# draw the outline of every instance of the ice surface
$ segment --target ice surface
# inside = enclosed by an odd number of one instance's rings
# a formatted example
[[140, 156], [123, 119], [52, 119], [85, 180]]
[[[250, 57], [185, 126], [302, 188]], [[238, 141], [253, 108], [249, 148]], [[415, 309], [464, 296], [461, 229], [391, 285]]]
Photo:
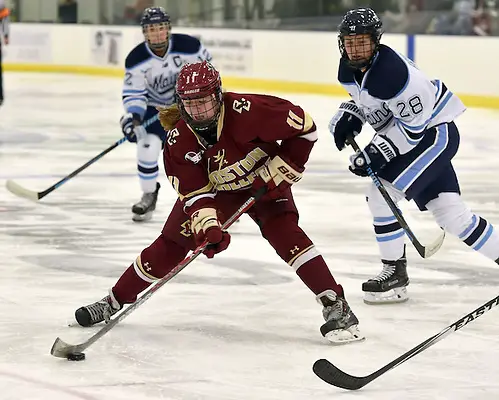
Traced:
[[[233, 240], [229, 249], [212, 260], [198, 259], [116, 328], [86, 351], [87, 359], [80, 363], [57, 359], [48, 354], [57, 335], [74, 344], [84, 340], [98, 329], [67, 328], [75, 308], [101, 298], [135, 257], [158, 235], [176, 196], [162, 172], [160, 180], [163, 186], [152, 223], [133, 224], [129, 207], [141, 197], [135, 166], [135, 145], [126, 143], [38, 203], [14, 197], [3, 185], [8, 178], [36, 191], [45, 189], [120, 138], [121, 90], [119, 80], [61, 75], [9, 74], [5, 78], [6, 102], [0, 109], [0, 271], [0, 399], [113, 400], [180, 399], [184, 400], [259, 399], [367, 399], [371, 400], [428, 399], [499, 399], [499, 314], [496, 309], [358, 392], [351, 393], [326, 385], [312, 373], [312, 363], [319, 358], [327, 358], [349, 373], [363, 375], [372, 372], [498, 294], [499, 273], [497, 266], [450, 236], [436, 256], [425, 261], [408, 245], [411, 300], [406, 304], [373, 307], [362, 303], [361, 283], [380, 269], [371, 223], [363, 193], [370, 180], [356, 177], [347, 172], [348, 152], [337, 153], [326, 127], [341, 98], [283, 94], [308, 110], [321, 130], [308, 170], [295, 191], [303, 227], [325, 257], [336, 278], [344, 285], [350, 304], [358, 316], [367, 341], [333, 348], [318, 333], [323, 316], [312, 295], [286, 264], [282, 263], [247, 216], [232, 230]], [[458, 121], [463, 141], [455, 162], [466, 202], [493, 223], [498, 223], [499, 112], [470, 109]], [[401, 204], [406, 217], [422, 242], [428, 242], [438, 235], [438, 228], [428, 215], [418, 213], [414, 204]], [[370, 134], [362, 134], [364, 144]]]

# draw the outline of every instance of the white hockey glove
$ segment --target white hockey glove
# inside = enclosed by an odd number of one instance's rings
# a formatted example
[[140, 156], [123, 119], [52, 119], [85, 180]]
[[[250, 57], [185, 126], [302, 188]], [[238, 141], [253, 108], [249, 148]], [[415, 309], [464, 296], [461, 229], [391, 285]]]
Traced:
[[339, 108], [336, 114], [334, 115], [329, 124], [329, 130], [331, 134], [333, 134], [336, 146], [340, 151], [345, 147], [347, 139], [360, 133], [363, 126], [366, 121], [363, 112], [358, 107], [352, 99], [351, 101], [342, 103]]
[[139, 142], [147, 136], [147, 132], [144, 126], [140, 124], [140, 122], [136, 119], [132, 113], [125, 113], [120, 119], [120, 124], [124, 135], [128, 141], [133, 142]]

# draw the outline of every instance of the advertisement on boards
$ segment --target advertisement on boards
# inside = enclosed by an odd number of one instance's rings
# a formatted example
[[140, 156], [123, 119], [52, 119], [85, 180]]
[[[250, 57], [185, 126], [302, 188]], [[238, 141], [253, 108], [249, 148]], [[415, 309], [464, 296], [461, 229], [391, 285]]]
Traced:
[[121, 62], [121, 58], [123, 35], [120, 30], [106, 29], [93, 29], [91, 32], [91, 59], [95, 65], [108, 66], [118, 66]]
[[[203, 30], [187, 28], [178, 28], [173, 27], [172, 33], [179, 33], [191, 35], [199, 39], [208, 50], [213, 58], [212, 62], [223, 75], [234, 76], [251, 76], [253, 71], [252, 65], [253, 61], [253, 40], [251, 34], [242, 31], [215, 29], [203, 29]], [[145, 40], [140, 29], [134, 33], [134, 42], [139, 43]], [[130, 51], [132, 48], [125, 50]]]
[[33, 25], [20, 27], [12, 23], [8, 46], [2, 46], [2, 54], [6, 63], [33, 63], [48, 64], [53, 62], [52, 53], [51, 28], [46, 25]]
[[253, 61], [253, 40], [250, 34], [239, 31], [217, 30], [205, 30], [201, 33], [192, 35], [198, 37], [211, 54], [213, 58], [213, 63], [221, 73], [222, 75], [233, 76], [251, 76], [253, 71], [252, 65]]

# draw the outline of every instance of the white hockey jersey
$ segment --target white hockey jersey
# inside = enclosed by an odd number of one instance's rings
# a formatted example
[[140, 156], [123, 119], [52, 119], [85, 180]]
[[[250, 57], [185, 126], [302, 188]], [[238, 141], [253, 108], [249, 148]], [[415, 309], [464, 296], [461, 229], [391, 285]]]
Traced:
[[187, 35], [174, 33], [170, 35], [168, 50], [164, 56], [160, 57], [153, 53], [145, 42], [138, 45], [130, 52], [125, 61], [125, 75], [122, 94], [124, 107], [126, 112], [137, 114], [143, 119], [148, 106], [167, 106], [173, 104], [176, 79], [183, 64], [207, 60], [211, 61], [211, 55], [197, 38]]
[[404, 154], [416, 147], [423, 137], [425, 130], [440, 124], [452, 121], [466, 109], [461, 100], [450, 91], [446, 87], [440, 80], [430, 80], [408, 59], [387, 46], [380, 45], [379, 51], [370, 67], [364, 75], [360, 77], [360, 71], [356, 71], [351, 68], [342, 60], [339, 67], [338, 79], [364, 114], [367, 122], [373, 127], [379, 137], [388, 141], [398, 154]]

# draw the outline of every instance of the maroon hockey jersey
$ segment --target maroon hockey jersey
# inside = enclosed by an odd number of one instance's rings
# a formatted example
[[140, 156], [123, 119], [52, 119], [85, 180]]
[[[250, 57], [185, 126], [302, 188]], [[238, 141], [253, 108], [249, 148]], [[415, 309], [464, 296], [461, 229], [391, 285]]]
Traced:
[[185, 208], [192, 206], [198, 199], [215, 196], [218, 191], [237, 191], [249, 189], [256, 175], [256, 170], [277, 154], [282, 158], [300, 168], [304, 167], [317, 136], [315, 124], [310, 116], [301, 108], [284, 99], [267, 95], [226, 92], [218, 121], [217, 136], [218, 142], [211, 147], [181, 119], [174, 128], [168, 132], [164, 150], [164, 162], [166, 173]]

